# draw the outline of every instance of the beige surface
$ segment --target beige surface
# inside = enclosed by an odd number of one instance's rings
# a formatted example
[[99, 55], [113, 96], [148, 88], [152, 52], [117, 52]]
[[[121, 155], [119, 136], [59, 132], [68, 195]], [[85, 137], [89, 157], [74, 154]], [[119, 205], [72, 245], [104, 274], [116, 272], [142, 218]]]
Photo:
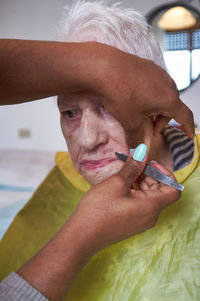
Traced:
[[0, 150], [0, 239], [5, 232], [7, 228], [12, 221], [17, 212], [21, 209], [31, 196], [37, 187], [43, 180], [54, 165], [54, 159], [55, 153], [35, 151], [11, 150]]

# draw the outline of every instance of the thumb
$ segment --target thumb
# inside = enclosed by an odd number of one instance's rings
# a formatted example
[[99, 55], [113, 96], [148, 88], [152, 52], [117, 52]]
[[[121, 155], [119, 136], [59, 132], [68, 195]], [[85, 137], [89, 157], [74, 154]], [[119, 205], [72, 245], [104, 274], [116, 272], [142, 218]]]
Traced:
[[131, 186], [138, 178], [142, 173], [146, 165], [147, 159], [147, 148], [145, 144], [140, 144], [130, 155], [128, 159], [125, 163], [121, 170], [117, 173], [125, 180], [124, 190], [129, 191]]

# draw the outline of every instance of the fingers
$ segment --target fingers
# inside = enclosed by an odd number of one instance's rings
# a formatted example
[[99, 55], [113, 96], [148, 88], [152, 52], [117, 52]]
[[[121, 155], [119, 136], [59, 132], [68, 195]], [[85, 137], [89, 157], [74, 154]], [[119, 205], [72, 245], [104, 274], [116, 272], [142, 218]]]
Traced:
[[125, 163], [121, 170], [116, 174], [125, 180], [124, 191], [129, 192], [132, 184], [133, 183], [139, 178], [143, 171], [146, 165], [147, 157], [147, 149], [145, 144], [140, 144], [131, 154], [128, 159]]
[[[140, 186], [141, 190], [158, 189], [159, 185], [165, 185], [163, 184], [162, 184], [156, 180], [150, 177], [146, 176], [144, 176], [140, 182]], [[151, 161], [151, 165], [168, 176], [175, 180], [175, 178], [173, 174], [167, 169], [166, 168], [155, 161]]]
[[149, 193], [150, 191], [149, 195], [152, 200], [152, 204], [154, 204], [154, 207], [159, 209], [157, 211], [159, 212], [165, 208], [171, 205], [181, 197], [181, 192], [170, 186], [165, 185], [161, 184], [158, 190], [150, 190]]
[[194, 120], [192, 111], [180, 100], [181, 104], [178, 105], [178, 108], [175, 113], [174, 119], [183, 126], [183, 128], [186, 134], [189, 138], [193, 138], [194, 136]]
[[[143, 207], [143, 213], [144, 213], [148, 216], [158, 216], [162, 210], [171, 205], [179, 199], [181, 195], [180, 191], [177, 190], [169, 186], [159, 183], [155, 184], [152, 185], [158, 186], [156, 188], [151, 190], [151, 189], [144, 190], [138, 192], [144, 193], [144, 197], [143, 202], [139, 202], [137, 203]], [[132, 195], [135, 197], [137, 192], [136, 190], [136, 193]]]
[[[160, 183], [160, 190], [163, 194], [163, 202], [160, 202], [163, 204], [163, 208], [167, 207], [168, 206], [180, 198], [181, 194], [182, 193], [178, 190], [170, 186], [163, 184]], [[163, 166], [157, 163], [153, 163], [152, 166], [153, 166], [162, 172], [166, 174], [166, 175], [174, 180], [176, 180], [175, 176], [167, 169]]]
[[[155, 210], [155, 212], [159, 212], [179, 199], [181, 195], [181, 192], [170, 186], [161, 183], [150, 177], [145, 177], [143, 181], [141, 181], [140, 185], [140, 189], [148, 195], [150, 208], [156, 209]], [[154, 167], [165, 174], [169, 177], [175, 180], [175, 178], [173, 174], [167, 169], [163, 166], [154, 161], [150, 164]]]
[[174, 173], [172, 173], [166, 168], [162, 165], [155, 161], [151, 161], [151, 165], [168, 176], [169, 177], [170, 177], [175, 180], [176, 180], [173, 174]]
[[154, 136], [155, 136], [162, 131], [163, 128], [167, 125], [171, 118], [166, 117], [160, 114], [156, 117], [156, 118], [154, 122]]
[[171, 118], [174, 118], [177, 122], [181, 124], [186, 134], [189, 138], [193, 138], [194, 136], [194, 123], [193, 114], [191, 110], [183, 103], [179, 100], [178, 99], [179, 103], [177, 105], [177, 110], [173, 105], [173, 112], [167, 113], [162, 113], [166, 115], [159, 114], [154, 122], [154, 136], [158, 133], [162, 131], [166, 124], [167, 125]]
[[[150, 190], [156, 194], [153, 197], [154, 201], [152, 202], [158, 203], [158, 207], [160, 207], [160, 211], [161, 210], [170, 205], [180, 198], [181, 194], [181, 192], [170, 186], [160, 183], [155, 180], [148, 177], [145, 180], [145, 184], [149, 186], [149, 190]], [[175, 180], [176, 180], [173, 174], [167, 169], [163, 166], [156, 162], [151, 162], [151, 165], [159, 170], [165, 174], [169, 177]], [[145, 186], [145, 190], [147, 190], [146, 188]]]

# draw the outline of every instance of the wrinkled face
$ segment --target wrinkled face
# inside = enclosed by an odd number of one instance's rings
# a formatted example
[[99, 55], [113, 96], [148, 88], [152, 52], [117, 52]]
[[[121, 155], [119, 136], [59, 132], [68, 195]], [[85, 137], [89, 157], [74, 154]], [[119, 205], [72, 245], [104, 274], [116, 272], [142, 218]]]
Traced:
[[87, 92], [80, 92], [58, 97], [58, 104], [59, 110], [61, 114], [61, 126], [63, 134], [67, 143], [69, 152], [74, 165], [77, 171], [84, 176], [87, 181], [94, 185], [102, 181], [118, 171], [122, 167], [123, 163], [116, 158], [115, 151], [121, 152], [129, 154], [129, 149], [126, 142], [125, 133], [121, 125], [103, 106], [99, 100], [94, 94]]

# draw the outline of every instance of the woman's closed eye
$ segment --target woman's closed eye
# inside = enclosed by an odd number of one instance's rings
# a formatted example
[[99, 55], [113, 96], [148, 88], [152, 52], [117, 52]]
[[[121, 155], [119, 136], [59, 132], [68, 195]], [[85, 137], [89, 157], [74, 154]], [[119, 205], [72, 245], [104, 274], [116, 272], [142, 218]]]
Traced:
[[69, 110], [62, 112], [63, 117], [69, 120], [75, 120], [80, 118], [81, 116], [81, 110], [79, 109], [73, 109]]

